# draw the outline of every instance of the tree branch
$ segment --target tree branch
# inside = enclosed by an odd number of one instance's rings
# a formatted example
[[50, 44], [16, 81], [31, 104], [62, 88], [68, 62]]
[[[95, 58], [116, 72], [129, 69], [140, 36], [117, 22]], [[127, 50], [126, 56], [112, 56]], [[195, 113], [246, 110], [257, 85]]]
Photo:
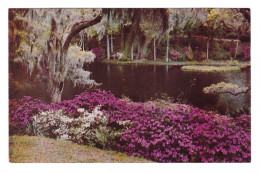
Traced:
[[80, 21], [75, 22], [73, 25], [71, 25], [66, 29], [63, 40], [63, 50], [68, 50], [69, 45], [73, 37], [77, 34], [82, 30], [90, 26], [92, 26], [96, 24], [101, 21], [102, 17], [102, 14], [100, 14], [93, 19], [89, 21], [84, 21], [86, 20]]

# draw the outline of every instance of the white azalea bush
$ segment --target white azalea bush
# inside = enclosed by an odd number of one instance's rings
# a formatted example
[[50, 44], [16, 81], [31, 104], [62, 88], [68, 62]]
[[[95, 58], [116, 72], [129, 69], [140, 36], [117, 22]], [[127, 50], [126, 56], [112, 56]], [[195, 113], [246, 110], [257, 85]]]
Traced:
[[78, 112], [82, 115], [77, 118], [70, 117], [62, 112], [62, 110], [54, 111], [48, 111], [42, 112], [32, 118], [28, 126], [27, 131], [32, 135], [40, 135], [72, 141], [79, 144], [85, 144], [102, 148], [113, 148], [116, 144], [116, 138], [119, 138], [121, 134], [119, 131], [116, 131], [109, 127], [108, 128], [109, 117], [101, 112], [99, 107], [97, 107], [90, 113], [82, 108], [78, 109]]

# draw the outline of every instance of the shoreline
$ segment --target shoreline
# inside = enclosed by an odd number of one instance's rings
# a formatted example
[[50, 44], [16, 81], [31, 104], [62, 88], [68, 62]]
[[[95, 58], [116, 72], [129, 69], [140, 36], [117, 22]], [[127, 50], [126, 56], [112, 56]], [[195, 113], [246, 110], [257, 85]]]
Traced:
[[242, 62], [236, 60], [220, 61], [207, 60], [201, 61], [181, 61], [167, 62], [161, 61], [145, 60], [141, 60], [125, 61], [107, 60], [102, 60], [101, 63], [111, 64], [126, 65], [132, 64], [145, 65], [161, 65], [180, 66], [197, 66], [195, 65], [202, 66], [238, 66], [242, 69], [249, 68], [251, 67], [251, 65], [250, 61], [246, 61]]

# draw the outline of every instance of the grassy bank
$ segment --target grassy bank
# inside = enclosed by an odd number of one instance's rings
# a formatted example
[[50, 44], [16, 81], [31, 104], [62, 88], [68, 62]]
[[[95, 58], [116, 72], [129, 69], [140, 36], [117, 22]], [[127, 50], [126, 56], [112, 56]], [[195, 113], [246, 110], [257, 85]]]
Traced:
[[121, 163], [134, 163], [138, 162], [142, 163], [146, 162], [150, 162], [150, 161], [140, 158], [129, 156], [125, 154], [113, 151], [108, 151], [82, 145], [79, 145], [68, 141], [51, 139], [49, 138], [37, 136], [10, 136], [9, 141], [9, 158], [10, 162], [15, 163], [80, 163], [78, 162], [85, 163], [106, 163], [106, 162], [110, 163], [114, 162]]
[[239, 71], [240, 69], [240, 67], [238, 66], [211, 66], [205, 65], [207, 66], [183, 66], [180, 68], [184, 71], [190, 71], [205, 72], [219, 72], [234, 71]]
[[235, 60], [234, 61], [230, 60], [224, 61], [206, 60], [202, 61], [176, 61], [168, 62], [157, 60], [158, 61], [148, 60], [141, 60], [125, 61], [107, 60], [103, 60], [102, 63], [115, 64], [125, 65], [129, 64], [133, 64], [150, 65], [166, 65], [181, 66], [192, 65], [196, 65], [215, 66], [238, 66], [242, 68], [246, 68], [250, 67], [250, 62], [248, 61], [243, 61], [243, 62]]

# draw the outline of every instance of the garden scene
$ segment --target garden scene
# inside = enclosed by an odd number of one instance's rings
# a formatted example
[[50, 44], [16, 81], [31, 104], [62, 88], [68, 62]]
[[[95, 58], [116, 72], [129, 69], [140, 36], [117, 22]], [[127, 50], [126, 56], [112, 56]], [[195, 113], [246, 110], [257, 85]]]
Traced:
[[251, 94], [250, 9], [241, 8], [113, 8], [95, 9], [91, 8], [77, 9], [62, 9], [32, 8], [28, 9], [8, 9], [9, 61], [9, 162], [14, 163], [116, 163], [205, 163], [209, 162], [220, 163], [251, 163]]

